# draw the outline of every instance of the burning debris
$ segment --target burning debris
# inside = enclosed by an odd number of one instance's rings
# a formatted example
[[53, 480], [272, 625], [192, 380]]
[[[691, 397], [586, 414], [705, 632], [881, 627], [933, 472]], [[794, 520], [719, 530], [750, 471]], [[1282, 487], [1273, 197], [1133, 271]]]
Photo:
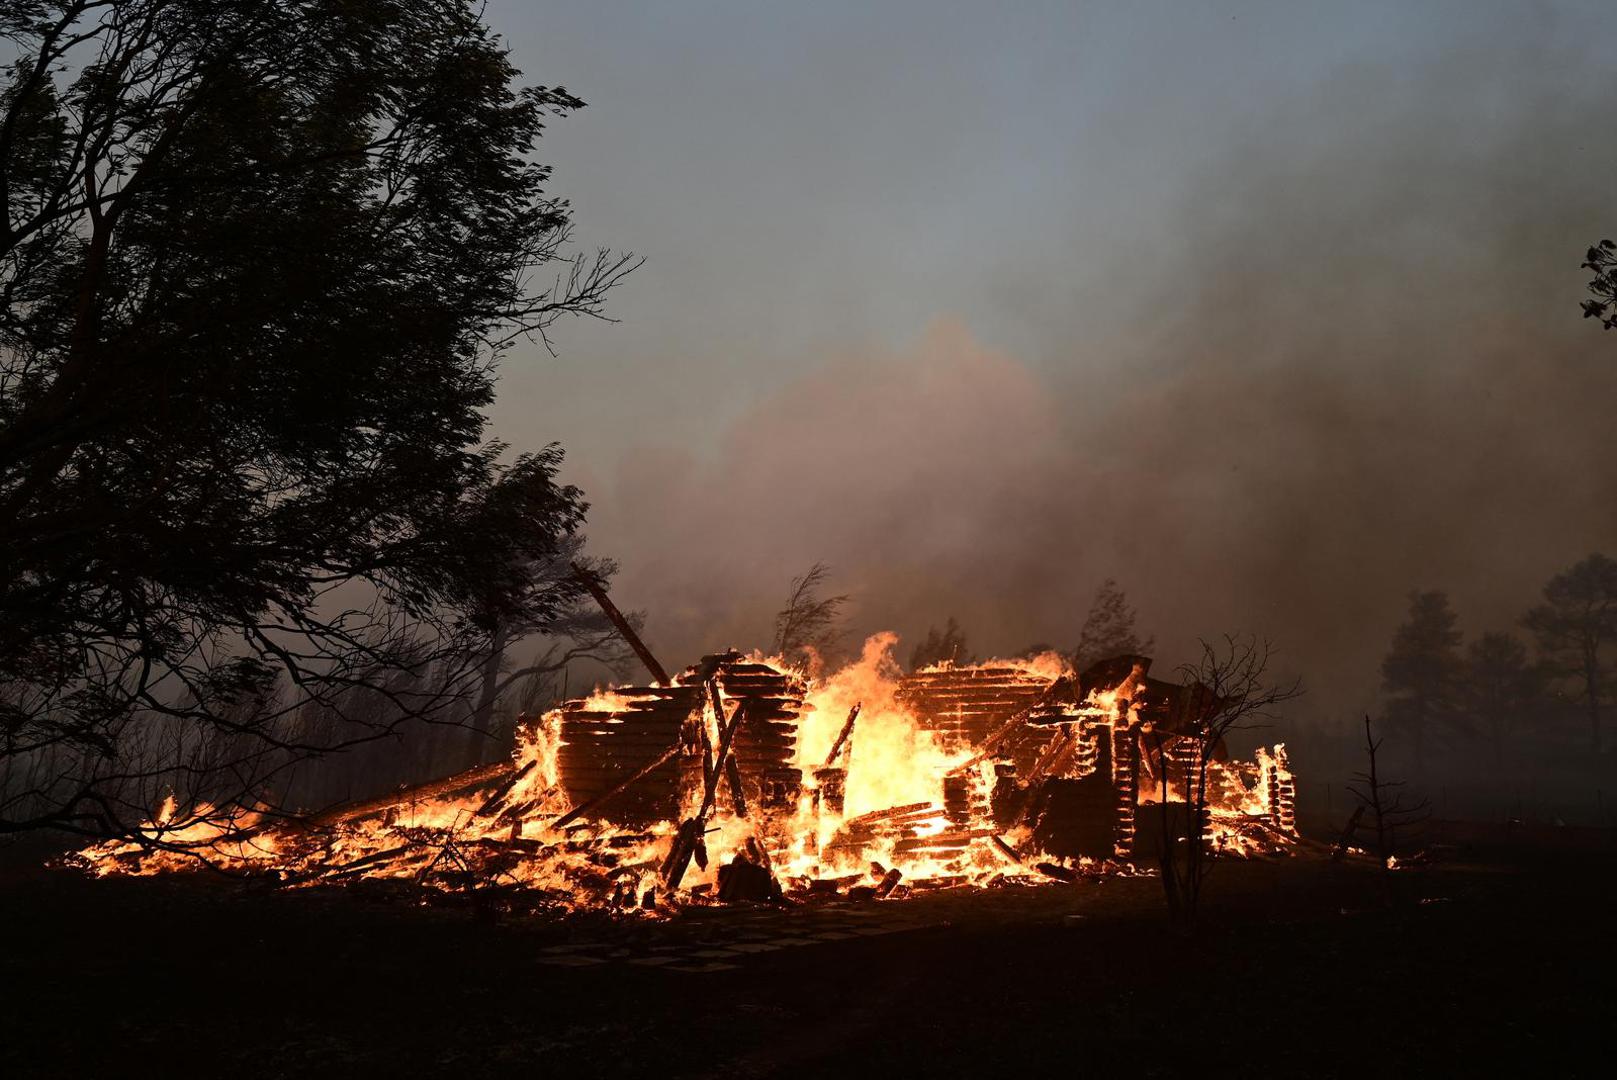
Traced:
[[[87, 848], [74, 859], [97, 874], [146, 874], [210, 864], [295, 884], [377, 879], [522, 899], [529, 905], [665, 912], [689, 904], [829, 896], [888, 898], [928, 888], [1072, 880], [1083, 874], [1123, 872], [1155, 858], [1166, 822], [1186, 813], [1204, 742], [1180, 733], [1205, 690], [1150, 678], [1148, 657], [1118, 657], [1076, 674], [1056, 655], [902, 672], [891, 656], [897, 636], [879, 633], [866, 642], [859, 661], [814, 679], [776, 659], [728, 651], [651, 685], [608, 688], [524, 721], [513, 759], [308, 818], [214, 821], [203, 811], [179, 829], [170, 804], [138, 841]], [[1294, 787], [1282, 746], [1233, 762], [1219, 742], [1207, 760], [1207, 841], [1214, 849], [1239, 855], [1282, 849], [1295, 839]]]

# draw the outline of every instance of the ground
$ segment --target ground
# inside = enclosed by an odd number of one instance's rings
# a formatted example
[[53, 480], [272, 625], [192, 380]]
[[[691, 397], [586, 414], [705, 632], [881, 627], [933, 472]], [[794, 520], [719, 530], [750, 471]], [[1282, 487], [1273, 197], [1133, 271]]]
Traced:
[[491, 919], [461, 907], [424, 907], [359, 891], [277, 892], [194, 878], [89, 881], [68, 873], [16, 873], [0, 878], [0, 917], [10, 936], [1, 961], [0, 1072], [7, 1076], [305, 1077], [549, 1075], [670, 1077], [995, 1075], [1262, 1076], [1444, 1075], [1530, 1069], [1534, 1075], [1609, 1076], [1605, 1039], [1617, 1004], [1611, 839], [1553, 847], [1467, 839], [1434, 868], [1398, 875], [1395, 903], [1384, 905], [1375, 872], [1314, 856], [1217, 865], [1198, 930], [1187, 936], [1166, 928], [1157, 881], [1140, 878], [815, 907], [811, 910], [708, 912], [657, 925], [600, 919]]

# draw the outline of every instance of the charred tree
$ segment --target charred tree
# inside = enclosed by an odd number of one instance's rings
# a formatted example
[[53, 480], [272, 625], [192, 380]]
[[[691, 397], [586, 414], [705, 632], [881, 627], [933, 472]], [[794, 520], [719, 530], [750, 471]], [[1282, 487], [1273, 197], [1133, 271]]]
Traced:
[[[1250, 637], [1226, 635], [1219, 644], [1202, 641], [1200, 658], [1180, 667], [1180, 676], [1191, 692], [1186, 716], [1175, 732], [1153, 724], [1144, 725], [1143, 735], [1157, 760], [1161, 838], [1158, 864], [1171, 921], [1185, 927], [1195, 923], [1204, 886], [1214, 858], [1209, 835], [1209, 763], [1222, 751], [1226, 735], [1274, 716], [1277, 707], [1301, 695], [1300, 682], [1274, 683], [1268, 670], [1273, 650], [1269, 643]], [[1176, 762], [1184, 788], [1182, 801], [1170, 800], [1170, 780]]]
[[[1371, 719], [1367, 714], [1364, 719], [1366, 770], [1355, 775], [1348, 788], [1359, 803], [1353, 819], [1355, 823], [1367, 812], [1373, 838], [1374, 852], [1380, 868], [1384, 900], [1390, 902], [1393, 896], [1391, 877], [1402, 844], [1408, 840], [1410, 832], [1430, 818], [1430, 804], [1425, 799], [1410, 799], [1404, 790], [1406, 782], [1389, 780], [1382, 774], [1378, 756], [1383, 741], [1374, 735]], [[1345, 833], [1343, 845], [1349, 841]]]

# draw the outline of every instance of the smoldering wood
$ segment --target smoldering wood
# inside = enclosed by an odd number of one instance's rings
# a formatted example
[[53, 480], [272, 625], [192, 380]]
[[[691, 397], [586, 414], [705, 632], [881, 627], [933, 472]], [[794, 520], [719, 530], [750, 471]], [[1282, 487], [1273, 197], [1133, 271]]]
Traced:
[[342, 805], [301, 820], [302, 825], [318, 828], [341, 824], [380, 814], [389, 809], [431, 799], [450, 797], [501, 782], [517, 771], [514, 763], [507, 761], [478, 766], [439, 780], [408, 786], [374, 798]]
[[482, 817], [498, 811], [517, 783], [528, 776], [537, 766], [537, 760], [530, 760], [499, 784], [486, 801], [479, 807], [473, 816]]

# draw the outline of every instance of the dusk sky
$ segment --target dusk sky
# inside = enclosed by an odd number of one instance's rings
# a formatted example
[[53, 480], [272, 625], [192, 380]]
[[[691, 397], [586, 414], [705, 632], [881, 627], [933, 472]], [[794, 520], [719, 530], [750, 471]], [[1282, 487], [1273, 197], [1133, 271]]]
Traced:
[[493, 431], [520, 450], [559, 440], [592, 502], [591, 545], [620, 561], [619, 600], [646, 612], [648, 640], [675, 665], [723, 645], [762, 646], [790, 576], [823, 559], [852, 597], [855, 634], [891, 627], [909, 639], [955, 614], [980, 652], [1072, 643], [1096, 584], [1120, 578], [1170, 665], [1200, 636], [1244, 629], [1268, 635], [1316, 688], [1373, 691], [1376, 663], [1413, 587], [1450, 589], [1468, 633], [1510, 624], [1550, 574], [1591, 551], [1617, 547], [1617, 337], [1580, 318], [1582, 249], [1617, 228], [1610, 186], [1617, 27], [1608, 4], [736, 4], [502, 3], [488, 9], [530, 82], [565, 85], [590, 107], [550, 126], [540, 150], [575, 207], [579, 242], [640, 252], [648, 261], [610, 302], [617, 324], [563, 324], [556, 359], [527, 347], [506, 360]]

